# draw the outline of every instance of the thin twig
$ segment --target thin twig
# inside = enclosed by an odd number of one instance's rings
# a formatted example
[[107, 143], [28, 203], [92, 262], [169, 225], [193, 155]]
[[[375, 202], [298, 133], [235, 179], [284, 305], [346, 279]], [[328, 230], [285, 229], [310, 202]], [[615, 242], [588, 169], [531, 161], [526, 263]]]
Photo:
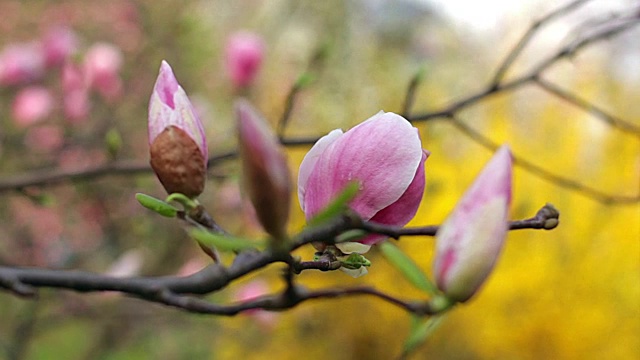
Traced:
[[640, 137], [640, 126], [631, 123], [608, 113], [599, 107], [565, 90], [551, 82], [546, 80], [541, 77], [537, 77], [535, 82], [539, 87], [561, 99], [591, 114], [611, 126], [629, 134]]
[[495, 88], [501, 83], [505, 75], [510, 68], [524, 49], [543, 26], [551, 22], [555, 19], [576, 9], [584, 5], [591, 0], [575, 0], [551, 12], [531, 25], [509, 53], [505, 59], [500, 65], [490, 83], [490, 88]]
[[[634, 196], [618, 196], [608, 194], [594, 188], [590, 187], [572, 179], [555, 174], [526, 160], [521, 158], [514, 154], [513, 157], [514, 164], [524, 169], [530, 173], [551, 183], [577, 192], [604, 204], [634, 204], [640, 202], [640, 195]], [[451, 121], [454, 126], [474, 141], [486, 148], [492, 151], [496, 151], [501, 146], [491, 140], [467, 125], [455, 116], [451, 116]]]

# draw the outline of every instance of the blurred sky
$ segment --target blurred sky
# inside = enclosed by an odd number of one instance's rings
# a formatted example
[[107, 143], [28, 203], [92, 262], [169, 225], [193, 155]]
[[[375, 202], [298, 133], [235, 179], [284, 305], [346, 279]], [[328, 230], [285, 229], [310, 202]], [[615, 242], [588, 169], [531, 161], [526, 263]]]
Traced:
[[[450, 17], [461, 26], [467, 26], [477, 31], [498, 31], [506, 21], [524, 17], [531, 20], [531, 14], [538, 14], [538, 17], [542, 16], [549, 11], [568, 3], [570, 1], [540, 0], [521, 0], [517, 1], [507, 0], [487, 0], [479, 1], [457, 0], [410, 0], [417, 3], [436, 6], [435, 8]], [[608, 11], [633, 4], [633, 1], [625, 0], [598, 0], [588, 5], [596, 11]]]

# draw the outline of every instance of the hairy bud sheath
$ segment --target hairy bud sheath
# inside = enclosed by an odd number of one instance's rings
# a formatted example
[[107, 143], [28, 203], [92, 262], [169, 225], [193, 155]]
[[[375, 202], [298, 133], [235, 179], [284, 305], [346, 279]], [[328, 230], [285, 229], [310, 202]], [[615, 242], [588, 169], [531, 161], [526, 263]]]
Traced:
[[150, 163], [158, 178], [168, 193], [181, 193], [190, 197], [196, 197], [203, 191], [206, 178], [207, 156], [207, 149], [203, 126], [198, 118], [186, 94], [177, 81], [169, 65], [164, 60], [149, 103], [149, 123]]

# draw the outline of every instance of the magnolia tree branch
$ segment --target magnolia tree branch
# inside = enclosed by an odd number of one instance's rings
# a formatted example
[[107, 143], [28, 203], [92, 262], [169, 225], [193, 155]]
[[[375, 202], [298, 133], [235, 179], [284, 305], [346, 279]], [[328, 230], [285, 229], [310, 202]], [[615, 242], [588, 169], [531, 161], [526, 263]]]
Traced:
[[[123, 278], [83, 271], [54, 269], [5, 267], [0, 266], [0, 287], [21, 296], [30, 297], [37, 295], [37, 288], [54, 288], [85, 292], [98, 292], [113, 291], [140, 298], [145, 300], [178, 308], [190, 312], [230, 316], [249, 309], [282, 310], [290, 308], [308, 300], [361, 295], [373, 296], [417, 315], [429, 315], [435, 313], [427, 300], [405, 301], [370, 287], [359, 287], [336, 289], [309, 290], [295, 283], [293, 275], [308, 270], [332, 271], [338, 269], [340, 263], [328, 258], [307, 262], [295, 260], [288, 252], [315, 241], [333, 243], [338, 235], [349, 230], [363, 230], [395, 237], [423, 235], [434, 236], [438, 226], [415, 227], [406, 229], [363, 221], [352, 214], [340, 216], [320, 226], [308, 228], [293, 238], [288, 251], [252, 250], [239, 253], [228, 268], [219, 263], [210, 265], [190, 276], [131, 277]], [[215, 304], [199, 297], [219, 291], [241, 277], [275, 263], [287, 264], [287, 287], [283, 292], [225, 305]], [[551, 205], [544, 205], [533, 218], [511, 221], [510, 229], [552, 229], [557, 225], [559, 214]], [[218, 232], [217, 225], [213, 222], [208, 227]]]

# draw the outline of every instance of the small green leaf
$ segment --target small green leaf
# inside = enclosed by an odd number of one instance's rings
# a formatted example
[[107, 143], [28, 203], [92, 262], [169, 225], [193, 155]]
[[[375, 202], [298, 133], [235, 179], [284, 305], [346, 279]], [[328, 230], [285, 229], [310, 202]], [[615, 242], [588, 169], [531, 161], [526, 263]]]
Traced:
[[417, 265], [403, 252], [397, 247], [390, 242], [386, 241], [378, 246], [380, 250], [388, 261], [401, 272], [404, 277], [412, 284], [419, 289], [432, 296], [437, 294], [437, 289], [428, 279]]
[[424, 321], [421, 317], [415, 316], [412, 317], [412, 322], [411, 331], [403, 346], [403, 355], [405, 356], [412, 352], [419, 346], [423, 344], [433, 332], [437, 329], [444, 319], [445, 314], [433, 316]]
[[105, 144], [109, 155], [111, 159], [115, 159], [119, 152], [122, 147], [123, 142], [122, 138], [120, 134], [116, 128], [111, 128], [105, 135]]
[[338, 194], [334, 200], [326, 207], [315, 216], [307, 222], [311, 226], [319, 225], [326, 222], [339, 215], [344, 213], [348, 208], [347, 204], [357, 195], [360, 186], [359, 183], [354, 181], [347, 184], [342, 192]]
[[222, 251], [230, 252], [233, 251], [238, 252], [252, 249], [256, 249], [260, 246], [264, 246], [264, 242], [251, 241], [246, 239], [234, 237], [222, 234], [216, 234], [203, 229], [195, 228], [189, 231], [190, 235], [200, 243], [208, 246], [212, 246]]
[[315, 76], [312, 73], [306, 72], [302, 74], [301, 74], [296, 81], [295, 86], [300, 89], [302, 89], [310, 85], [315, 80]]
[[367, 267], [371, 266], [371, 262], [366, 258], [362, 255], [357, 253], [353, 253], [348, 256], [346, 260], [342, 260], [342, 266], [348, 269], [358, 269], [363, 266]]
[[142, 193], [137, 193], [135, 196], [136, 200], [144, 207], [166, 217], [175, 217], [179, 210], [171, 205], [161, 200]]

